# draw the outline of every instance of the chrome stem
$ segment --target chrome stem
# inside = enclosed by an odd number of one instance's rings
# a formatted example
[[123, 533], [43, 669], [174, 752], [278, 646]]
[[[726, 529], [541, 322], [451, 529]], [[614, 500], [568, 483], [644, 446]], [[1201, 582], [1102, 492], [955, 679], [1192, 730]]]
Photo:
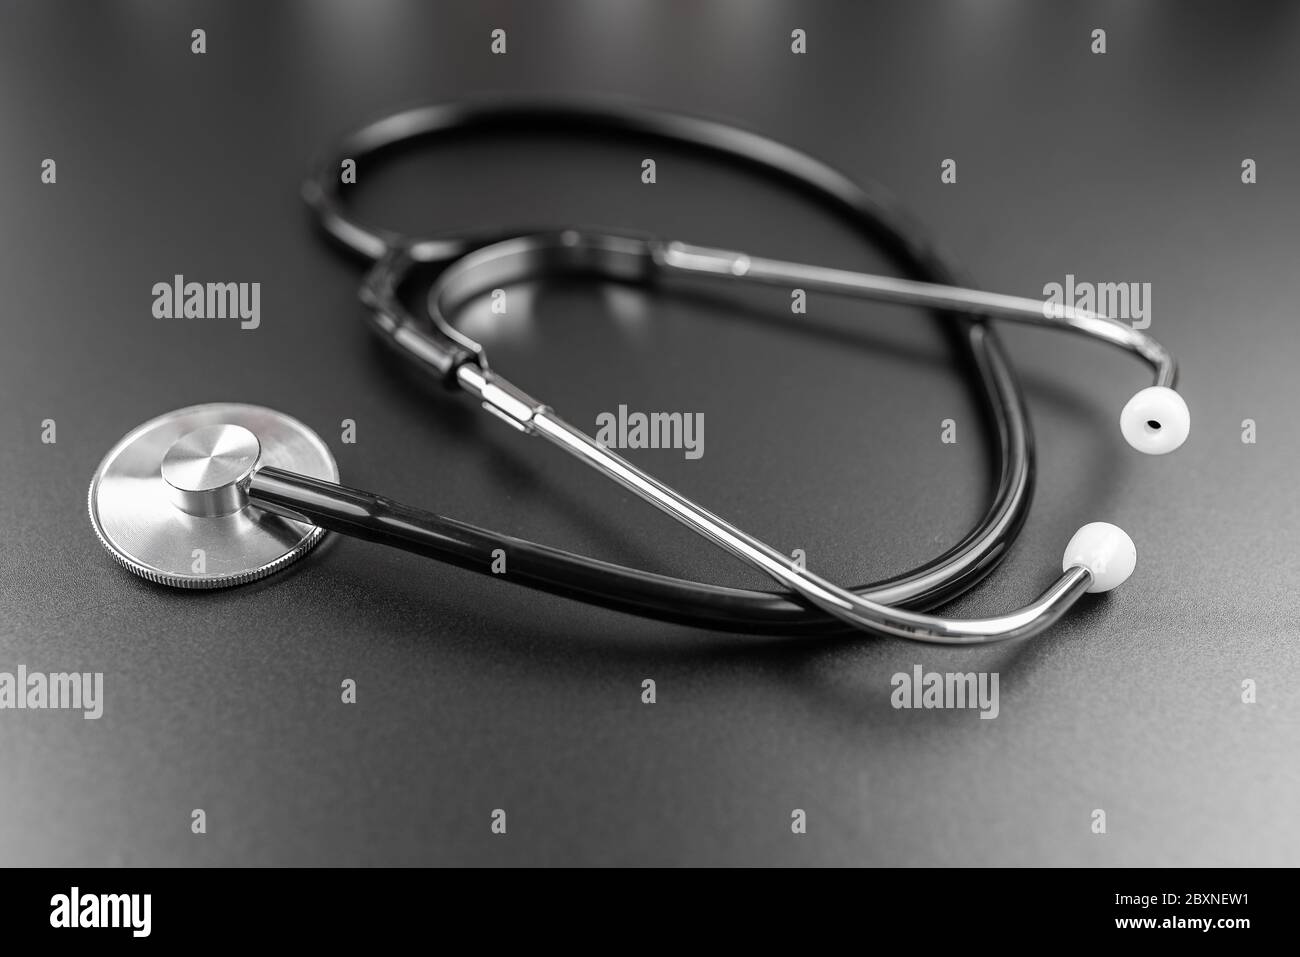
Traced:
[[467, 361], [456, 370], [457, 379], [463, 389], [481, 400], [486, 410], [525, 434], [539, 435], [588, 464], [701, 535], [750, 564], [821, 609], [857, 627], [880, 634], [944, 644], [976, 644], [1030, 636], [1050, 626], [1087, 590], [1093, 579], [1090, 571], [1078, 566], [1068, 569], [1033, 602], [1012, 612], [988, 618], [952, 619], [902, 610], [865, 599], [799, 566], [785, 555], [650, 476], [556, 415], [553, 410], [494, 373]]
[[765, 284], [797, 286], [890, 302], [952, 310], [1072, 331], [1102, 340], [1136, 354], [1153, 368], [1156, 386], [1174, 387], [1178, 373], [1172, 353], [1151, 337], [1115, 319], [1072, 306], [966, 288], [750, 256], [740, 252], [675, 242], [661, 243], [655, 253], [658, 266], [665, 272], [744, 280]]

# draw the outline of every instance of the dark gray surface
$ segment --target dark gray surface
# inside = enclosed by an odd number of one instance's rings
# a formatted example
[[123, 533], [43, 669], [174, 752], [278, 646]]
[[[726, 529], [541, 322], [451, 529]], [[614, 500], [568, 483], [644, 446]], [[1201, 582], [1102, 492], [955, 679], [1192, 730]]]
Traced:
[[[1282, 5], [952, 3], [138, 4], [4, 3], [0, 45], [0, 288], [4, 288], [0, 481], [0, 669], [105, 671], [107, 706], [100, 722], [60, 713], [0, 712], [0, 862], [11, 864], [463, 863], [1294, 864], [1300, 859], [1296, 619], [1297, 199], [1300, 6]], [[1121, 442], [1117, 412], [1145, 379], [1139, 363], [1088, 342], [1008, 328], [1003, 336], [1024, 378], [1041, 454], [1037, 500], [1021, 540], [998, 574], [955, 607], [989, 614], [1028, 600], [1055, 575], [1067, 537], [1084, 521], [1113, 520], [1138, 542], [1138, 572], [1110, 598], [1088, 599], [1048, 636], [1017, 645], [962, 652], [876, 639], [758, 640], [636, 620], [337, 537], [289, 573], [236, 591], [199, 595], [161, 590], [124, 573], [98, 548], [85, 517], [84, 489], [99, 458], [128, 429], [162, 411], [203, 400], [258, 401], [302, 418], [331, 443], [346, 481], [505, 531], [660, 570], [761, 587], [763, 581], [575, 462], [416, 382], [369, 340], [354, 293], [361, 271], [318, 240], [296, 195], [310, 157], [340, 131], [398, 106], [493, 91], [605, 92], [739, 122], [890, 187], [989, 289], [1031, 295], [1064, 276], [1154, 284], [1154, 333], [1180, 357], [1194, 434], [1178, 455], [1147, 459]], [[881, 577], [925, 560], [966, 531], [989, 493], [988, 458], [967, 392], [931, 319], [918, 312], [814, 298], [805, 330], [780, 321], [788, 301], [779, 289], [727, 304], [594, 286], [546, 286], [510, 299], [516, 325], [491, 339], [498, 368], [581, 424], [616, 406], [705, 412], [705, 457], [632, 452], [635, 461], [839, 582]], [[358, 187], [359, 208], [391, 226], [600, 222], [832, 265], [880, 267], [882, 260], [815, 212], [761, 185], [663, 153], [655, 187], [638, 182], [642, 147], [524, 143], [413, 157]], [[263, 328], [152, 319], [150, 286], [179, 272], [193, 279], [263, 282]], [[912, 667], [1001, 672], [1001, 716], [891, 710], [889, 677]], [[488, 32], [508, 28], [509, 54], [489, 56]], [[810, 53], [789, 54], [791, 28], [808, 29]], [[509, 835], [489, 834], [491, 809], [509, 811]], [[958, 445], [939, 443], [939, 420], [959, 421]], [[1109, 53], [1089, 54], [1089, 31], [1107, 28]], [[1241, 158], [1259, 161], [1259, 184], [1239, 183]], [[338, 703], [342, 678], [358, 680], [359, 704]], [[190, 809], [206, 809], [210, 833], [190, 835]], [[44, 157], [58, 159], [58, 185], [38, 182]], [[958, 159], [958, 185], [939, 184], [944, 157]], [[1109, 834], [1089, 833], [1091, 809], [1107, 809]], [[639, 703], [642, 678], [657, 679], [659, 704]], [[208, 54], [188, 52], [193, 27], [208, 30]], [[809, 811], [808, 835], [789, 833], [794, 807]], [[341, 419], [358, 421], [358, 444], [339, 443]], [[43, 418], [58, 420], [58, 444], [40, 444]], [[1246, 677], [1259, 682], [1259, 704], [1238, 701]], [[1246, 417], [1258, 420], [1258, 445], [1240, 443]]]

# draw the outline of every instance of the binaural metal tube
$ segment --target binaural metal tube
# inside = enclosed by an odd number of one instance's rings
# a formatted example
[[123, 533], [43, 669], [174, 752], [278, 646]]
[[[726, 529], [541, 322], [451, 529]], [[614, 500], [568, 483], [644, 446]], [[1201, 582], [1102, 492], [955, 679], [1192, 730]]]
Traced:
[[662, 269], [669, 273], [700, 275], [778, 285], [792, 285], [895, 303], [940, 308], [1067, 330], [1099, 339], [1136, 354], [1151, 366], [1155, 374], [1154, 385], [1174, 388], [1178, 372], [1172, 354], [1153, 338], [1114, 319], [1095, 312], [1061, 304], [967, 288], [751, 256], [741, 252], [675, 242], [659, 243], [655, 258]]
[[468, 362], [457, 368], [457, 378], [464, 389], [481, 400], [486, 408], [524, 433], [539, 435], [591, 466], [704, 537], [753, 566], [823, 610], [859, 628], [886, 635], [944, 644], [976, 644], [1030, 636], [1052, 625], [1092, 584], [1092, 573], [1081, 566], [1072, 567], [1030, 605], [1004, 615], [975, 619], [950, 619], [899, 609], [866, 599], [796, 565], [783, 554], [657, 480], [557, 416], [553, 411], [497, 375]]

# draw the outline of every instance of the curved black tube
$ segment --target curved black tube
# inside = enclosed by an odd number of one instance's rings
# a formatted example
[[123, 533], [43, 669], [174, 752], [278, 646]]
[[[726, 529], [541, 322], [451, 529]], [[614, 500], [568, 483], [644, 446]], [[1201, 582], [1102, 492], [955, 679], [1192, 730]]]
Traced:
[[[595, 135], [635, 135], [684, 145], [764, 175], [812, 199], [891, 255], [912, 277], [952, 285], [973, 285], [950, 266], [880, 187], [864, 188], [812, 157], [759, 135], [711, 121], [628, 106], [583, 100], [563, 102], [466, 102], [422, 108], [389, 116], [351, 135], [321, 160], [303, 192], [325, 232], [354, 252], [377, 262], [361, 292], [377, 329], [388, 343], [422, 368], [445, 378], [461, 363], [475, 359], [426, 320], [416, 320], [399, 301], [400, 284], [414, 263], [446, 264], [504, 236], [445, 233], [413, 238], [364, 226], [344, 213], [338, 179], [339, 156], [356, 159], [473, 132], [559, 131]], [[351, 511], [319, 516], [338, 531], [416, 551], [487, 573], [493, 547], [509, 551], [510, 580], [638, 614], [719, 629], [778, 632], [843, 630], [845, 625], [785, 594], [724, 587], [631, 569], [492, 532], [369, 496], [369, 510], [354, 499]], [[979, 318], [942, 313], [974, 373], [972, 383], [982, 404], [985, 425], [998, 449], [997, 488], [986, 514], [971, 532], [937, 558], [919, 568], [854, 591], [877, 602], [919, 609], [930, 609], [971, 588], [1001, 561], [1022, 526], [1033, 491], [1034, 453], [1028, 418], [1017, 381], [993, 331]]]

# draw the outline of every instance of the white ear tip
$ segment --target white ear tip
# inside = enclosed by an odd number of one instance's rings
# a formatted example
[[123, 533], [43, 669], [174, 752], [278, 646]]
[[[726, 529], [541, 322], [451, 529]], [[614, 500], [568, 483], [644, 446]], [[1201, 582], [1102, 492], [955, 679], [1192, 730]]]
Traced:
[[1174, 451], [1184, 443], [1190, 431], [1190, 413], [1184, 400], [1175, 390], [1161, 386], [1151, 386], [1137, 392], [1124, 407], [1120, 419], [1122, 432], [1127, 442], [1136, 449], [1147, 454], [1160, 455]]
[[1109, 591], [1126, 581], [1135, 569], [1137, 555], [1135, 545], [1127, 534], [1117, 526], [1102, 522], [1094, 522], [1081, 527], [1071, 539], [1065, 551], [1062, 566], [1063, 572], [1080, 565], [1092, 573], [1093, 581], [1087, 591], [1092, 593]]

